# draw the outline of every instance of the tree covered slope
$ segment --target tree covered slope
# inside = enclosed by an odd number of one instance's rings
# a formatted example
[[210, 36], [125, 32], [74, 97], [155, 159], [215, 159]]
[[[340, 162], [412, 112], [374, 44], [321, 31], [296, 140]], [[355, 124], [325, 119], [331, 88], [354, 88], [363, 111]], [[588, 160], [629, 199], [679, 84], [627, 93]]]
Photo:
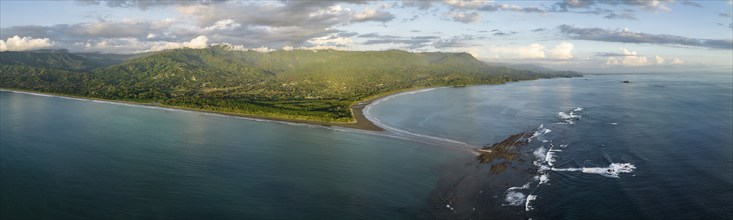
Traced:
[[165, 105], [281, 118], [341, 122], [352, 121], [352, 116], [348, 107], [356, 101], [375, 95], [407, 88], [441, 86], [459, 86], [473, 84], [498, 84], [513, 81], [553, 77], [578, 76], [572, 72], [546, 74], [485, 64], [466, 53], [413, 53], [402, 51], [366, 51], [298, 50], [263, 53], [254, 51], [233, 51], [225, 46], [216, 46], [205, 49], [178, 49], [134, 56], [124, 55], [74, 54], [64, 51], [0, 52], [0, 87], [106, 99], [158, 103]]

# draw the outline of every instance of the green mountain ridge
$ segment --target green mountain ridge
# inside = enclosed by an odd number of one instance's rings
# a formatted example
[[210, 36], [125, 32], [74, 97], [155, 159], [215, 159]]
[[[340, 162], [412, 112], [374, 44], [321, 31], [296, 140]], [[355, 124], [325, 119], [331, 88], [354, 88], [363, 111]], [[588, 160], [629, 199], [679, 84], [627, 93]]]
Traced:
[[62, 51], [0, 52], [0, 87], [104, 99], [154, 103], [169, 106], [280, 118], [336, 122], [348, 122], [353, 121], [349, 106], [363, 98], [410, 88], [444, 86], [461, 86], [477, 84], [499, 84], [513, 81], [555, 77], [571, 77], [580, 75], [572, 72], [545, 74], [499, 66], [488, 65], [466, 53], [446, 53], [438, 52], [416, 53], [395, 50], [383, 51], [365, 51], [305, 50], [277, 51], [265, 53], [253, 51], [234, 51], [225, 46], [215, 46], [205, 49], [178, 49], [138, 55], [77, 54]]

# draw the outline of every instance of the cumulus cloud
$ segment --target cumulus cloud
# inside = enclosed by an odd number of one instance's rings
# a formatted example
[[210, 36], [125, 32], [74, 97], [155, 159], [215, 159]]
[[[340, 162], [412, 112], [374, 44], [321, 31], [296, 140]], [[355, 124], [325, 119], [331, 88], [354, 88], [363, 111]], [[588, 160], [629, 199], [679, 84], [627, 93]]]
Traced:
[[[209, 27], [220, 21], [242, 24], [229, 30], [218, 30], [215, 35], [206, 34], [220, 42], [228, 42], [238, 44], [261, 45], [273, 48], [280, 48], [284, 46], [292, 46], [296, 47], [311, 46], [309, 40], [314, 38], [321, 37], [340, 32], [333, 27], [353, 23], [374, 21], [379, 22], [388, 22], [395, 18], [393, 14], [377, 9], [368, 8], [358, 12], [344, 6], [338, 1], [256, 1], [252, 2], [225, 3], [206, 5], [189, 5], [176, 7], [179, 12], [193, 19], [198, 27]], [[241, 13], [246, 11], [254, 11], [258, 13]], [[350, 1], [349, 3], [357, 4], [362, 2]]]
[[657, 64], [663, 64], [665, 61], [665, 59], [657, 55], [656, 57], [655, 55], [655, 60]]
[[180, 45], [185, 48], [190, 48], [199, 49], [208, 47], [208, 38], [205, 36], [199, 36], [195, 38], [188, 42], [184, 42]]
[[203, 28], [203, 30], [207, 31], [226, 30], [233, 30], [240, 27], [241, 25], [235, 22], [231, 19], [226, 19], [224, 20], [220, 20], [214, 23], [213, 25]]
[[490, 53], [494, 54], [494, 57], [501, 58], [535, 59], [553, 59], [562, 60], [569, 59], [573, 58], [572, 51], [574, 49], [574, 45], [570, 43], [566, 42], [562, 42], [552, 48], [548, 48], [543, 45], [535, 43], [525, 46], [513, 47], [501, 46], [488, 48]]
[[185, 48], [199, 49], [208, 47], [208, 37], [202, 35], [195, 38], [190, 41], [186, 42], [167, 42], [153, 45], [149, 51], [156, 51], [172, 49]]
[[675, 64], [675, 65], [679, 64], [683, 64], [686, 63], [682, 60], [678, 58], [673, 58], [671, 62], [671, 64]]
[[622, 49], [626, 55], [622, 58], [620, 60], [615, 57], [609, 57], [607, 60], [606, 65], [612, 66], [613, 65], [634, 66], [641, 66], [648, 65], [649, 63], [647, 58], [643, 56], [637, 56], [635, 51], [627, 51], [627, 50], [622, 48]]
[[50, 39], [46, 38], [19, 37], [18, 35], [11, 37], [6, 40], [0, 40], [0, 51], [21, 51], [37, 49], [50, 47], [54, 44]]
[[536, 43], [525, 46], [515, 47], [503, 47], [505, 46], [491, 47], [488, 51], [492, 53], [497, 57], [522, 58], [538, 59], [541, 58], [546, 58], [545, 51], [544, 53], [545, 47], [537, 43]]
[[352, 34], [343, 34], [345, 35], [337, 34], [330, 34], [330, 35], [319, 37], [315, 37], [308, 40], [308, 43], [312, 46], [308, 47], [304, 47], [300, 49], [328, 49], [343, 50], [349, 48], [353, 43], [353, 39], [350, 37], [345, 37]]
[[666, 58], [656, 55], [653, 57], [648, 57], [640, 55], [635, 51], [632, 51], [625, 48], [620, 48], [621, 52], [620, 54], [612, 53], [603, 53], [602, 56], [609, 56], [606, 61], [605, 66], [618, 66], [635, 67], [653, 65], [662, 65], [669, 64], [673, 65], [684, 64], [684, 61], [678, 58]]
[[492, 5], [492, 1], [472, 0], [444, 0], [445, 4], [458, 8], [465, 9], [480, 9], [491, 6]]
[[[394, 15], [384, 10], [391, 4], [376, 5], [374, 9], [366, 9], [354, 11], [347, 7], [353, 4], [361, 4], [363, 1], [348, 1], [347, 5], [340, 1], [252, 1], [248, 2], [202, 1], [162, 1], [93, 1], [79, 2], [83, 4], [100, 4], [114, 7], [145, 8], [171, 6], [186, 19], [145, 20], [137, 19], [109, 20], [102, 19], [92, 22], [46, 26], [30, 25], [9, 27], [0, 29], [0, 39], [8, 38], [16, 35], [37, 38], [53, 38], [59, 46], [75, 50], [123, 53], [145, 51], [153, 48], [142, 49], [138, 47], [157, 45], [156, 49], [177, 44], [203, 35], [208, 37], [210, 42], [224, 42], [240, 45], [264, 46], [270, 48], [280, 48], [284, 46], [303, 47], [317, 46], [310, 40], [344, 32], [334, 28], [354, 23], [374, 21], [379, 22], [387, 22], [394, 19]], [[133, 42], [135, 45], [123, 46], [123, 42]], [[135, 43], [129, 38], [136, 38]], [[249, 11], [258, 13], [242, 13]]]
[[548, 51], [551, 55], [551, 57], [558, 59], [569, 59], [574, 57], [571, 53], [574, 48], [574, 45], [570, 43], [564, 42], [562, 42], [556, 46]]
[[29, 25], [4, 28], [0, 31], [0, 38], [3, 38], [16, 35], [23, 36], [29, 36], [37, 38], [42, 37], [50, 37], [59, 41], [74, 42], [85, 41], [91, 39], [101, 39], [124, 38], [132, 37], [140, 39], [151, 37], [162, 37], [155, 33], [164, 32], [178, 24], [178, 21], [171, 19], [166, 19], [155, 21], [132, 19], [117, 20], [119, 21], [109, 20], [100, 20], [93, 22], [88, 22], [73, 24], [62, 24], [50, 26]]
[[480, 14], [476, 12], [470, 12], [472, 13], [457, 11], [453, 11], [448, 14], [452, 19], [454, 21], [460, 22], [463, 23], [473, 23], [479, 21], [481, 18]]
[[368, 21], [372, 21], [387, 22], [392, 20], [396, 17], [394, 15], [388, 12], [373, 10], [375, 9], [365, 9], [365, 10], [359, 13], [354, 14], [353, 17], [353, 21], [357, 22]]
[[266, 47], [262, 46], [257, 48], [248, 48], [243, 45], [235, 45], [227, 43], [219, 43], [215, 44], [212, 44], [212, 46], [223, 46], [226, 50], [233, 51], [249, 51], [264, 52], [262, 53], [275, 51], [276, 50]]
[[714, 49], [733, 49], [733, 41], [729, 40], [709, 39], [700, 39], [671, 35], [660, 35], [635, 32], [630, 31], [626, 28], [621, 30], [610, 30], [598, 28], [579, 28], [569, 25], [561, 25], [559, 28], [560, 33], [572, 39], [610, 42], [633, 43], [640, 43], [664, 45], [677, 45], [699, 47]]

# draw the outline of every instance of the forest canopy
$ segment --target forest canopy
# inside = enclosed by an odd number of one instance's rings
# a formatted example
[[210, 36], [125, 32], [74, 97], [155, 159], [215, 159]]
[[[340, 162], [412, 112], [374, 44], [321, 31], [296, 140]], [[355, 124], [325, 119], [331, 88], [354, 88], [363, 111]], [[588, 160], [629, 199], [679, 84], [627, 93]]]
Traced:
[[290, 119], [336, 122], [352, 122], [353, 118], [349, 109], [352, 104], [367, 97], [411, 88], [443, 86], [461, 86], [479, 84], [500, 84], [514, 81], [556, 77], [572, 77], [581, 75], [574, 72], [520, 70], [503, 66], [490, 65], [476, 59], [468, 53], [452, 53], [432, 52], [416, 53], [394, 50], [384, 51], [284, 50], [264, 53], [255, 51], [235, 51], [226, 46], [214, 46], [204, 49], [177, 49], [145, 54], [127, 55], [83, 53], [70, 53], [64, 50], [49, 50], [22, 52], [0, 52], [0, 87], [93, 98], [153, 103], [170, 106]]

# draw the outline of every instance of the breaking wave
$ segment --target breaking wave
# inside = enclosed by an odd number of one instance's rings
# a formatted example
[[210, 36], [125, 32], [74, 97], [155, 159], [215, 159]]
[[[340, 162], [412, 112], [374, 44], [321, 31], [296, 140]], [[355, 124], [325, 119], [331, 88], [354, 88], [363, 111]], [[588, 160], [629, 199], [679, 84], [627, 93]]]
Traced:
[[[562, 168], [556, 167], [556, 160], [563, 150], [568, 148], [569, 145], [565, 143], [556, 145], [553, 142], [552, 136], [547, 136], [552, 130], [547, 127], [552, 127], [553, 125], [546, 126], [543, 124], [537, 128], [529, 139], [530, 142], [535, 140], [538, 146], [532, 153], [534, 157], [533, 165], [538, 166], [538, 175], [534, 176], [529, 182], [520, 187], [511, 187], [507, 189], [505, 197], [506, 205], [519, 206], [523, 204], [528, 212], [535, 208], [531, 205], [537, 198], [537, 190], [541, 185], [550, 183], [552, 172], [578, 172], [586, 174], [595, 174], [611, 178], [620, 178], [621, 174], [626, 173], [632, 173], [637, 168], [631, 163], [612, 163], [607, 167], [590, 167]], [[559, 112], [558, 114], [560, 121], [558, 124], [567, 124], [572, 125], [583, 116], [576, 113], [585, 110], [579, 107], [567, 112]]]
[[567, 113], [563, 112], [558, 112], [558, 116], [559, 116], [562, 122], [559, 123], [562, 124], [575, 124], [575, 122], [581, 118], [582, 118], [582, 116], [575, 113], [585, 110], [583, 108], [579, 107], [577, 107]]
[[533, 207], [531, 206], [531, 202], [535, 200], [536, 200], [536, 195], [533, 195], [531, 194], [527, 196], [525, 206], [525, 211], [529, 211], [533, 210]]
[[551, 168], [552, 171], [561, 172], [578, 172], [602, 175], [602, 176], [614, 178], [619, 178], [619, 173], [629, 173], [633, 172], [636, 168], [636, 166], [630, 163], [612, 163], [607, 167], [592, 167], [570, 168]]
[[504, 205], [515, 206], [519, 206], [525, 203], [525, 194], [524, 194], [520, 192], [510, 191], [506, 194], [505, 201], [508, 203]]

